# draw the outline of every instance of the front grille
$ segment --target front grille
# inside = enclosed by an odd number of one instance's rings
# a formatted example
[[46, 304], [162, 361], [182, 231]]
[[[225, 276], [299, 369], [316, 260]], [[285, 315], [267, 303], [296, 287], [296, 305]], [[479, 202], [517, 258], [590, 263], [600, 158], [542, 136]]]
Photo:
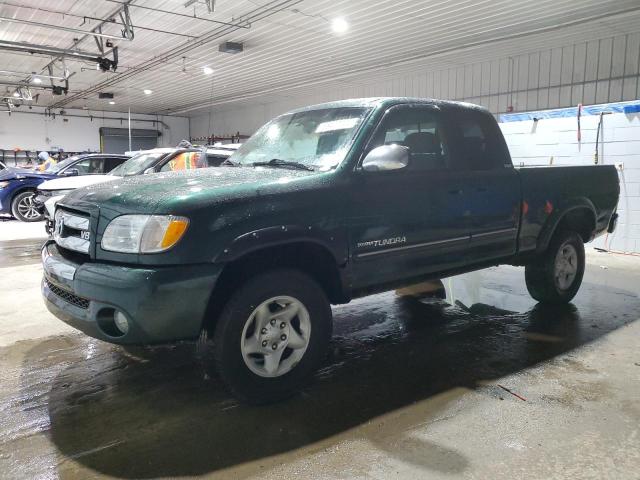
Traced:
[[61, 288], [45, 279], [46, 284], [50, 291], [55, 295], [68, 303], [69, 303], [83, 309], [88, 309], [90, 301], [82, 297], [76, 295], [62, 288]]
[[54, 239], [58, 246], [68, 250], [88, 254], [90, 246], [90, 218], [88, 216], [58, 208], [55, 213], [53, 232]]

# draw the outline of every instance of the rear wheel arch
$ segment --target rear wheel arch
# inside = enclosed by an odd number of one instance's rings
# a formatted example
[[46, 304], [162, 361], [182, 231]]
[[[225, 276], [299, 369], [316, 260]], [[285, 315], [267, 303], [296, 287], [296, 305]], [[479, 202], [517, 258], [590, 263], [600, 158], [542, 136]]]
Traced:
[[582, 239], [584, 243], [589, 242], [593, 237], [596, 227], [596, 219], [595, 210], [592, 204], [589, 202], [574, 205], [561, 211], [553, 220], [548, 220], [539, 237], [536, 251], [539, 253], [546, 251], [551, 241], [559, 232], [568, 231], [576, 232]]
[[343, 284], [339, 265], [335, 257], [328, 248], [314, 241], [294, 241], [271, 246], [251, 251], [226, 263], [220, 275], [212, 292], [202, 326], [210, 333], [215, 326], [216, 320], [232, 294], [251, 277], [267, 271], [282, 268], [298, 270], [307, 274], [320, 285], [331, 303], [342, 303], [349, 301]]

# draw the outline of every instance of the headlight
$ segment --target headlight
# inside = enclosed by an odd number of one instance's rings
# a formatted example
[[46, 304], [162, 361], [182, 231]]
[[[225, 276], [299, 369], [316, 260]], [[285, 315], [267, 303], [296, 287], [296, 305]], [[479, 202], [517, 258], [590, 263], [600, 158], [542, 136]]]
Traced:
[[75, 189], [53, 190], [49, 190], [38, 188], [38, 193], [43, 196], [48, 197], [53, 197], [64, 196], [74, 191]]
[[2, 181], [4, 182], [0, 182], [0, 189], [2, 189], [8, 186], [10, 182], [8, 181]]
[[112, 220], [108, 225], [102, 237], [101, 246], [104, 250], [127, 253], [156, 253], [165, 251], [173, 247], [183, 236], [190, 222], [185, 217], [154, 215], [123, 215]]
[[62, 190], [52, 190], [48, 191], [48, 196], [52, 196], [50, 197], [57, 196], [64, 196], [74, 191], [74, 189], [66, 189]]

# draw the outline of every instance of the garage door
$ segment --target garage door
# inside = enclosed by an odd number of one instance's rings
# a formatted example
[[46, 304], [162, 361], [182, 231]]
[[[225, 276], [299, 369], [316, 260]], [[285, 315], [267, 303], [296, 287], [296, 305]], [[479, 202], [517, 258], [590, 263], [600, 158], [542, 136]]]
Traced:
[[[112, 128], [102, 127], [100, 130], [101, 151], [107, 153], [117, 153], [121, 154], [129, 150], [129, 131], [125, 128]], [[137, 129], [131, 129], [131, 150], [143, 150], [157, 148], [159, 133], [157, 130]]]

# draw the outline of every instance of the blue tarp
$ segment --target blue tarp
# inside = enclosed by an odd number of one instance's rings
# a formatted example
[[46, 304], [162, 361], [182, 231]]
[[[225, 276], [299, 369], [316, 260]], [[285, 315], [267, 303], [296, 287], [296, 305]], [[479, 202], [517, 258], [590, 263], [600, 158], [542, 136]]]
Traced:
[[[566, 108], [516, 113], [499, 114], [499, 121], [502, 123], [524, 121], [537, 119], [577, 117], [577, 107]], [[632, 101], [628, 102], [623, 102], [586, 106], [582, 106], [582, 115], [598, 115], [602, 112], [619, 113], [631, 114], [632, 113], [640, 113], [640, 101]]]

